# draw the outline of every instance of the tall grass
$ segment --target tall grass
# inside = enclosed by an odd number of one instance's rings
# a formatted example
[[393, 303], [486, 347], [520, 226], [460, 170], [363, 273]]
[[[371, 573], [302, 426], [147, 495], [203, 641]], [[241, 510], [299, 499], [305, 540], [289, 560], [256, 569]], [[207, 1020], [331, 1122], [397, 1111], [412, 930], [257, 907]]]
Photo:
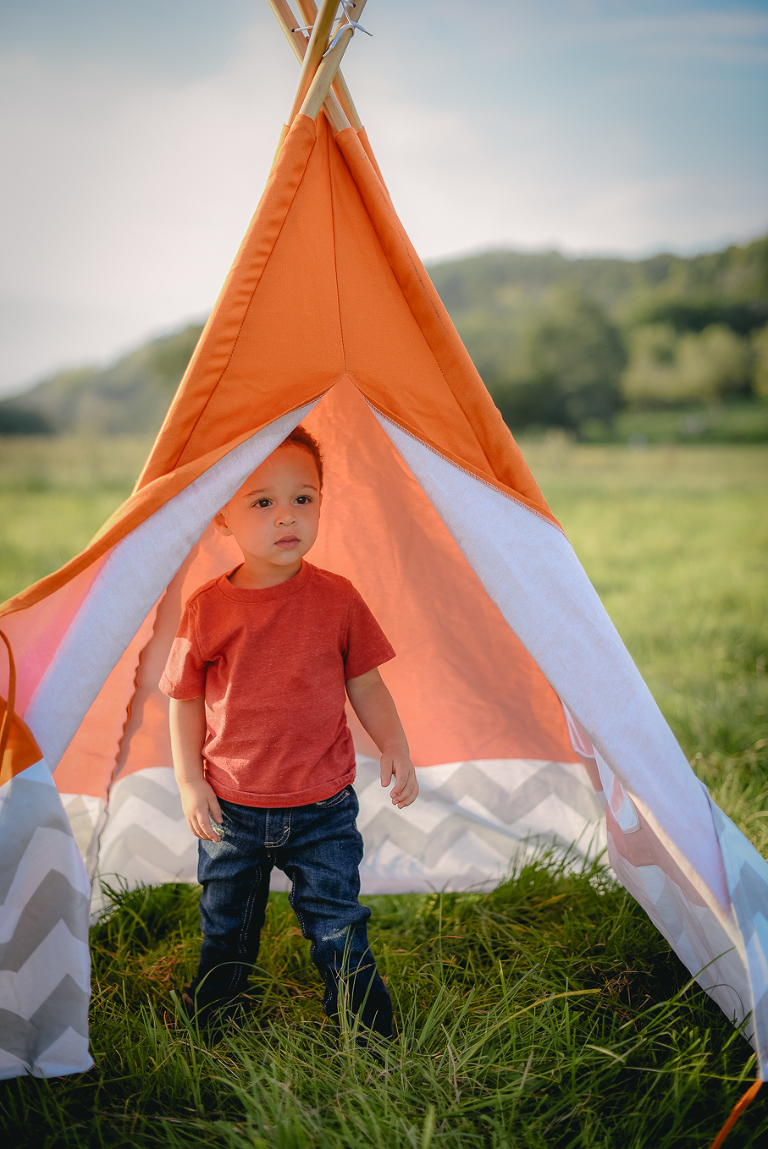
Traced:
[[[200, 1032], [177, 1012], [176, 989], [194, 970], [199, 942], [196, 888], [177, 885], [115, 893], [113, 912], [93, 929], [92, 1048], [97, 1067], [88, 1074], [54, 1081], [18, 1079], [0, 1085], [0, 1131], [13, 1147], [218, 1145], [227, 1149], [514, 1147], [705, 1147], [756, 1070], [750, 1048], [682, 967], [645, 915], [598, 863], [574, 874], [544, 855], [490, 894], [373, 897], [372, 941], [395, 1003], [399, 1035], [384, 1050], [361, 1051], [348, 1029], [338, 1034], [321, 1015], [321, 984], [284, 894], [271, 897], [250, 1015], [216, 1033]], [[768, 842], [765, 603], [767, 450], [577, 448], [555, 437], [525, 447], [533, 469], [687, 753], [726, 809], [765, 852]], [[50, 489], [18, 491], [24, 470], [0, 468], [0, 495], [18, 510], [13, 544], [42, 575], [47, 553], [39, 542], [55, 534], [63, 553], [81, 546], [100, 497], [110, 512], [130, 486], [125, 457], [82, 463], [63, 445], [68, 478], [59, 481], [49, 455]], [[768, 1103], [759, 1095], [727, 1142], [729, 1148], [768, 1144]], [[13, 592], [24, 577], [2, 550], [0, 574]]]
[[[93, 1044], [97, 1068], [82, 1077], [44, 1082], [20, 1078], [4, 1085], [0, 1120], [15, 1146], [142, 1146], [311, 1147], [542, 1146], [700, 1147], [705, 1144], [755, 1070], [747, 1045], [686, 974], [637, 905], [598, 866], [570, 875], [559, 864], [544, 859], [526, 866], [491, 894], [380, 897], [375, 900], [374, 944], [399, 1017], [399, 1037], [383, 1051], [362, 1052], [348, 1028], [338, 1035], [320, 1013], [321, 986], [284, 894], [271, 897], [260, 966], [252, 979], [257, 1005], [248, 1020], [209, 1038], [179, 1016], [173, 987], [193, 968], [197, 939], [196, 890], [178, 885], [117, 895], [113, 914], [93, 930], [94, 979]], [[756, 1104], [743, 1120], [735, 1144], [760, 1146], [768, 1131], [768, 1114]]]

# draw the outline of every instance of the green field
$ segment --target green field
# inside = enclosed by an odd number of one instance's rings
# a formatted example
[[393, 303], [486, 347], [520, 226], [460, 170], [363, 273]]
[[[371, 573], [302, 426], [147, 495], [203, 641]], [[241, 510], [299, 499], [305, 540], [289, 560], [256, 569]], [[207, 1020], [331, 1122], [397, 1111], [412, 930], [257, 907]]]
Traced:
[[[212, 1040], [188, 1027], [175, 1013], [173, 988], [193, 970], [198, 942], [195, 889], [176, 885], [118, 896], [114, 913], [93, 930], [94, 988], [92, 1042], [97, 1068], [83, 1077], [44, 1082], [22, 1078], [0, 1085], [0, 1128], [12, 1146], [214, 1146], [229, 1149], [515, 1147], [705, 1148], [755, 1071], [750, 1048], [696, 986], [645, 916], [599, 866], [574, 875], [544, 857], [490, 894], [373, 897], [372, 937], [396, 1005], [401, 1034], [379, 1059], [357, 1049], [351, 1034], [334, 1035], [319, 1011], [319, 982], [284, 895], [273, 895], [254, 989], [262, 996], [247, 1023]], [[576, 446], [560, 435], [522, 445], [538, 479], [694, 767], [729, 813], [765, 855], [768, 851], [768, 595], [768, 448]], [[148, 444], [132, 439], [89, 441], [5, 439], [0, 448], [0, 599], [46, 573], [79, 549], [129, 490]], [[768, 1142], [768, 1100], [761, 1095], [743, 1117], [726, 1146], [762, 1146]]]

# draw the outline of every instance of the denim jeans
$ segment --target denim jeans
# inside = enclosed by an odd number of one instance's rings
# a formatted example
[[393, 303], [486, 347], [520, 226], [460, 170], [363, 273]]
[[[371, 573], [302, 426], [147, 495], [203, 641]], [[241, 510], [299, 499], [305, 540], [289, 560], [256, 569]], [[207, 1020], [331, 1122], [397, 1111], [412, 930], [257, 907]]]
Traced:
[[337, 1016], [340, 978], [346, 983], [348, 1009], [359, 1016], [363, 1025], [386, 1037], [392, 1033], [392, 1009], [389, 995], [378, 972], [368, 944], [366, 923], [371, 911], [358, 903], [363, 843], [355, 823], [359, 807], [351, 785], [327, 800], [304, 806], [273, 809], [251, 807], [220, 800], [223, 819], [220, 841], [199, 840], [198, 879], [203, 888], [199, 906], [203, 936], [198, 972], [190, 988], [199, 1009], [214, 1002], [231, 1000], [243, 991], [258, 955], [267, 902], [271, 869], [276, 866], [291, 879], [290, 901], [304, 936], [311, 941], [310, 954], [325, 983], [323, 1007], [328, 1016]]

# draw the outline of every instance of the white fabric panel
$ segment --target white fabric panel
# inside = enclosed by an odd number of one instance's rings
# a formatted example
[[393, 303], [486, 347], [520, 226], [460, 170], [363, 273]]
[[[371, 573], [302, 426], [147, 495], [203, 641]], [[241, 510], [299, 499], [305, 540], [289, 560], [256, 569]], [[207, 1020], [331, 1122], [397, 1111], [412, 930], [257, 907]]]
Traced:
[[113, 667], [211, 519], [258, 465], [286, 438], [316, 404], [312, 403], [279, 419], [234, 449], [142, 523], [111, 550], [23, 716], [53, 770]]
[[564, 534], [549, 521], [444, 458], [375, 410], [374, 414], [431, 501], [490, 596], [622, 786], [646, 805], [725, 908], [731, 904], [724, 868], [708, 800]]

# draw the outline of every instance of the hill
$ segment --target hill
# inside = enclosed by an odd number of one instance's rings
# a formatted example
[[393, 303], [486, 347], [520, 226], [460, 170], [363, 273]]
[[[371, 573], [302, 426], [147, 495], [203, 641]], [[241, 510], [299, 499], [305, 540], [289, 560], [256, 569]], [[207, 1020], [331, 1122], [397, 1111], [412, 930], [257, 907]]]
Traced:
[[43, 380], [23, 395], [0, 402], [0, 434], [73, 433], [104, 435], [155, 432], [159, 427], [200, 335], [203, 323], [188, 324], [176, 332], [154, 339], [105, 367], [88, 367], [63, 371]]
[[[558, 425], [588, 437], [599, 427], [610, 429], [620, 411], [670, 411], [768, 398], [768, 240], [768, 236], [749, 244], [689, 258], [664, 253], [642, 260], [567, 257], [558, 252], [534, 253], [495, 251], [432, 265], [429, 272], [476, 365], [506, 419], [516, 431], [536, 425]], [[156, 431], [199, 335], [202, 324], [192, 324], [146, 344], [108, 366], [61, 372], [41, 382], [24, 395], [0, 402], [0, 433], [85, 432], [104, 434]]]

